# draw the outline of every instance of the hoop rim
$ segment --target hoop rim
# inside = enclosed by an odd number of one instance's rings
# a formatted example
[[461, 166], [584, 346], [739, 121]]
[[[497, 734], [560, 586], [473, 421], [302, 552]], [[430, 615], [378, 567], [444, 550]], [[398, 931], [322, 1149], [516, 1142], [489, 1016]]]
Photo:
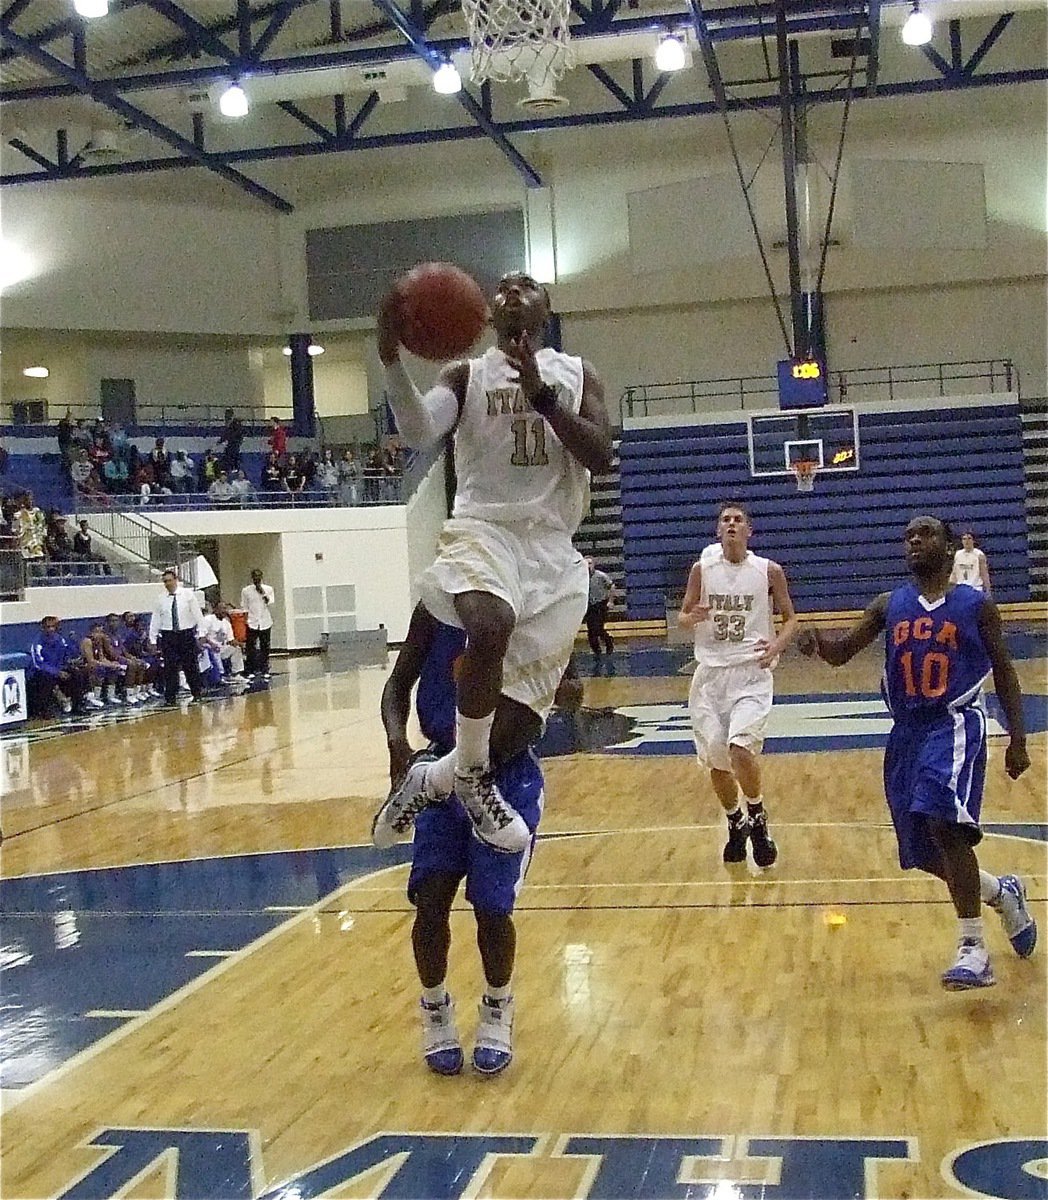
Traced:
[[795, 476], [798, 491], [813, 491], [816, 474], [819, 468], [819, 463], [815, 460], [799, 459], [790, 463], [790, 470]]

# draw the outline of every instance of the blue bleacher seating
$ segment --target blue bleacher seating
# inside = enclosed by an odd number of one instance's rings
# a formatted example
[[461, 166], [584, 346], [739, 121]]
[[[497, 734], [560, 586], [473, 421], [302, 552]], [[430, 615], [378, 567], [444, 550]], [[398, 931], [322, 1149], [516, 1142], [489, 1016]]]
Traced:
[[785, 568], [798, 611], [829, 611], [861, 608], [877, 593], [907, 577], [900, 544], [903, 526], [915, 512], [929, 512], [950, 519], [957, 529], [974, 526], [988, 557], [996, 599], [1004, 602], [1030, 599], [1021, 427], [1017, 404], [900, 412], [860, 412], [860, 471], [853, 473], [820, 473], [813, 494], [798, 494], [792, 478], [751, 476], [745, 423], [624, 430], [620, 450], [626, 588], [629, 619], [658, 619], [680, 596], [688, 570], [703, 546], [713, 540], [717, 507], [732, 499], [748, 506], [754, 523], [753, 551], [778, 560]]

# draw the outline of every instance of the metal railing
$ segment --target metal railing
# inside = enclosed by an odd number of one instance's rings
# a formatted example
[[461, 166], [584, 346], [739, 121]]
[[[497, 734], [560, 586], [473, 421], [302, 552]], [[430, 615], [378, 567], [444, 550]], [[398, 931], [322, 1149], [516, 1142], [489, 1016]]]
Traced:
[[[128, 423], [127, 428], [160, 425], [201, 425], [220, 428], [224, 425], [226, 411], [231, 408], [236, 416], [248, 427], [265, 425], [273, 417], [278, 417], [290, 429], [295, 414], [291, 406], [265, 406], [167, 402], [138, 402], [135, 407], [135, 420]], [[77, 402], [66, 405], [44, 405], [44, 418], [39, 421], [25, 421], [17, 423], [20, 428], [54, 427], [57, 421], [68, 409], [73, 422], [81, 420], [89, 424], [104, 419], [99, 404], [90, 402]], [[15, 424], [12, 420], [5, 418], [3, 424]]]
[[[828, 373], [828, 402], [841, 404], [882, 400], [916, 400], [932, 395], [956, 396], [973, 394], [973, 383], [981, 393], [1019, 392], [1019, 373], [1013, 361], [1007, 358], [946, 363], [917, 364], [866, 368]], [[640, 384], [627, 387], [620, 398], [620, 417], [625, 418], [674, 415], [736, 409], [743, 410], [771, 409], [778, 406], [778, 386], [776, 376], [739, 377], [661, 384]]]
[[9, 601], [22, 600], [26, 584], [26, 562], [23, 558], [20, 549], [5, 547], [0, 549], [0, 600]]
[[[138, 509], [133, 517], [116, 505], [111, 504], [98, 508], [84, 507], [81, 495], [74, 493], [77, 518], [89, 514], [89, 528], [114, 551], [114, 563], [128, 579], [146, 581], [154, 578], [157, 572], [172, 566], [180, 568], [196, 559], [196, 547], [192, 540], [184, 538]], [[131, 497], [106, 497], [111, 500], [127, 499]]]

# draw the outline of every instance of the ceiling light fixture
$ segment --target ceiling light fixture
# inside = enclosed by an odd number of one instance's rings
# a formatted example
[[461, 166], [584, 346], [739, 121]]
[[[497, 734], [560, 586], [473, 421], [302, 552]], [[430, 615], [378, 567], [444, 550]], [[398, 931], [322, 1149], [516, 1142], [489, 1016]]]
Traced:
[[22, 373], [25, 377], [45, 379], [49, 377], [49, 369], [43, 366], [32, 366], [24, 369]]
[[927, 44], [932, 40], [933, 31], [931, 19], [920, 9], [919, 3], [915, 2], [912, 10], [902, 27], [901, 38], [906, 45], [913, 46], [921, 46]]
[[[312, 341], [307, 348], [307, 352], [310, 357], [315, 357], [325, 353], [325, 347]], [[282, 351], [283, 355], [291, 358], [292, 352], [291, 346], [283, 346]]]
[[462, 87], [461, 77], [455, 66], [450, 61], [446, 61], [435, 70], [432, 78], [433, 88], [438, 94], [449, 95], [458, 93]]
[[109, 10], [109, 0], [74, 0], [74, 9], [78, 15], [86, 19], [94, 19], [107, 15]]
[[223, 92], [219, 99], [219, 108], [222, 115], [231, 118], [243, 118], [249, 113], [249, 103], [248, 98], [242, 87], [237, 83], [233, 83]]
[[655, 65], [660, 72], [674, 72], [683, 69], [687, 63], [687, 56], [683, 40], [675, 34], [667, 34], [660, 39], [655, 54]]

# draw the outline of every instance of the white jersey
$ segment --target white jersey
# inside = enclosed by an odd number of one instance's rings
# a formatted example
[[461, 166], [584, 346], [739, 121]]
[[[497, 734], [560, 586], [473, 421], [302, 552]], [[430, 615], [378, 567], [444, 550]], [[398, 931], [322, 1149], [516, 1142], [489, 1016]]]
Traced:
[[[470, 360], [465, 400], [454, 437], [458, 490], [453, 513], [456, 518], [466, 517], [504, 524], [529, 520], [574, 535], [587, 504], [589, 472], [567, 451], [548, 422], [528, 405], [504, 352], [492, 347], [481, 358]], [[583, 385], [583, 360], [543, 347], [535, 355], [541, 378], [557, 390], [559, 403], [577, 415], [581, 404]]]
[[980, 591], [984, 590], [981, 564], [985, 557], [983, 551], [974, 547], [971, 551], [959, 550], [955, 553], [954, 562], [951, 578], [952, 582], [960, 584], [966, 584]]
[[757, 642], [771, 640], [774, 635], [772, 606], [769, 591], [769, 561], [748, 551], [741, 563], [727, 561], [719, 544], [705, 548], [700, 558], [702, 577], [700, 602], [711, 609], [709, 617], [695, 626], [695, 659], [702, 666], [724, 666], [753, 663], [758, 656]]

